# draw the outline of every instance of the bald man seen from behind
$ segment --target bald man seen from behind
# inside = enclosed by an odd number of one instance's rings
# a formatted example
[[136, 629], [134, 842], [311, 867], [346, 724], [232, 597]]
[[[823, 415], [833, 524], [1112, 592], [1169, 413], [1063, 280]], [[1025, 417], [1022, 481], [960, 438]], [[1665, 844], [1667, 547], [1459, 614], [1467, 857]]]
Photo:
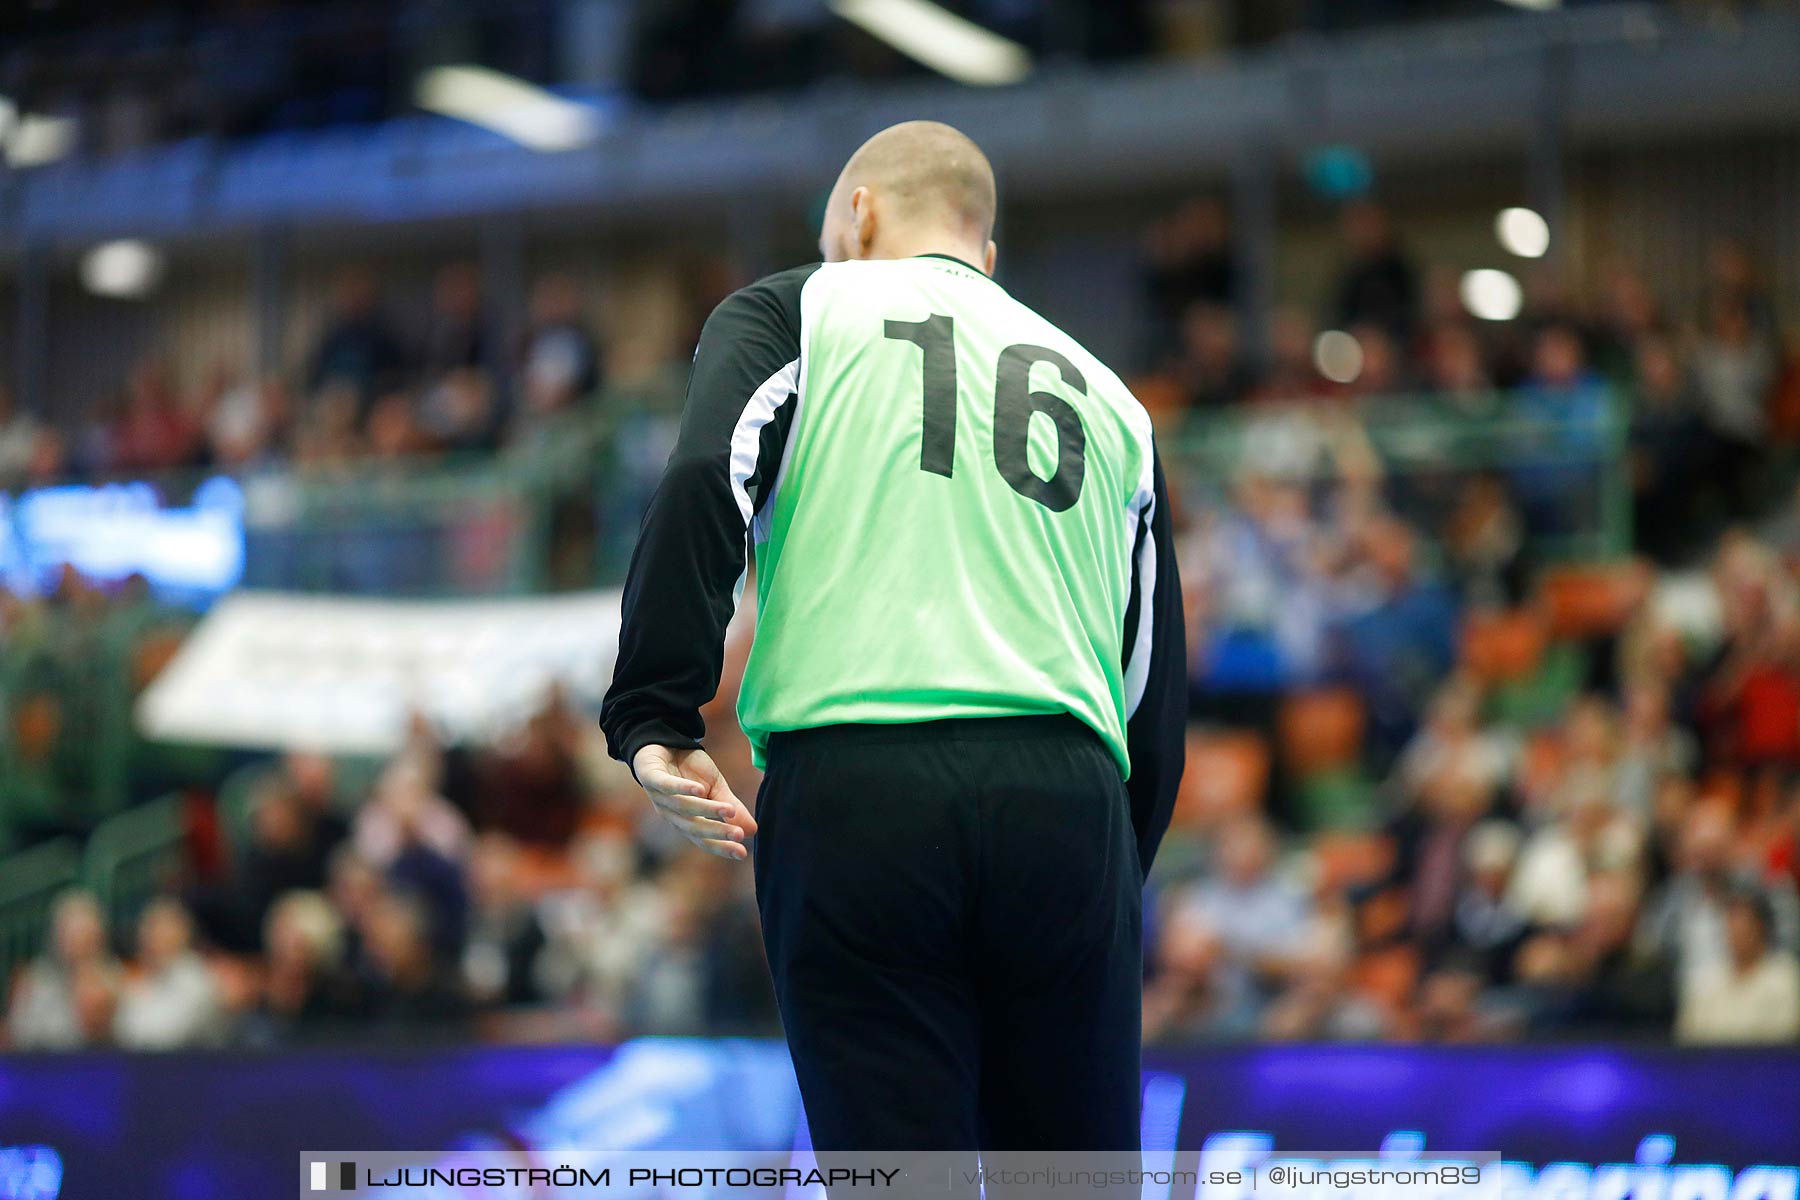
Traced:
[[[753, 864], [763, 938], [815, 1148], [822, 1151], [1137, 1150], [1142, 883], [1169, 818], [1181, 771], [1186, 697], [1182, 616], [1165, 489], [1146, 413], [1110, 369], [994, 280], [995, 177], [979, 146], [948, 125], [911, 121], [876, 134], [850, 158], [829, 197], [820, 243], [824, 262], [777, 273], [728, 297], [710, 317], [699, 341], [677, 446], [643, 524], [626, 585], [619, 656], [601, 719], [613, 754], [628, 762], [658, 811], [703, 850]], [[758, 620], [738, 710], [763, 778], [753, 817], [705, 753], [700, 710], [719, 686], [724, 630], [753, 559]]]

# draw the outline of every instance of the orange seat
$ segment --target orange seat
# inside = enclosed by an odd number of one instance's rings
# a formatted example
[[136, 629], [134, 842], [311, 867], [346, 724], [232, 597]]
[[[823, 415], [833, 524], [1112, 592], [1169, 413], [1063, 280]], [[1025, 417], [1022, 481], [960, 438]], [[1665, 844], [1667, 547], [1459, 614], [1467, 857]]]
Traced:
[[1608, 635], [1617, 632], [1629, 618], [1639, 593], [1636, 569], [1629, 563], [1563, 566], [1549, 569], [1539, 582], [1539, 593], [1552, 636], [1559, 638], [1584, 638]]
[[1270, 752], [1266, 740], [1254, 732], [1193, 729], [1187, 734], [1187, 760], [1173, 819], [1175, 824], [1188, 827], [1212, 825], [1227, 817], [1259, 810], [1266, 793], [1270, 768]]
[[1333, 688], [1298, 693], [1287, 697], [1278, 718], [1283, 763], [1291, 770], [1303, 777], [1351, 765], [1361, 758], [1367, 711], [1360, 697], [1349, 688]]
[[1532, 675], [1541, 661], [1547, 644], [1547, 629], [1541, 617], [1530, 610], [1471, 613], [1462, 629], [1462, 663], [1478, 681], [1491, 684], [1516, 682]]
[[571, 889], [577, 885], [579, 878], [574, 862], [566, 850], [548, 847], [526, 846], [520, 849], [518, 864], [518, 886], [527, 896], [538, 897], [552, 892]]
[[1395, 849], [1392, 838], [1383, 834], [1358, 831], [1337, 831], [1319, 835], [1312, 840], [1310, 851], [1317, 869], [1316, 889], [1335, 893], [1347, 887], [1373, 883], [1385, 877], [1393, 864]]
[[1417, 984], [1421, 967], [1418, 951], [1409, 944], [1394, 944], [1367, 953], [1358, 960], [1353, 969], [1353, 987], [1391, 1013], [1404, 1009]]
[[12, 723], [13, 751], [21, 761], [35, 764], [48, 760], [55, 749], [63, 730], [62, 708], [55, 697], [47, 693], [37, 693], [16, 700]]

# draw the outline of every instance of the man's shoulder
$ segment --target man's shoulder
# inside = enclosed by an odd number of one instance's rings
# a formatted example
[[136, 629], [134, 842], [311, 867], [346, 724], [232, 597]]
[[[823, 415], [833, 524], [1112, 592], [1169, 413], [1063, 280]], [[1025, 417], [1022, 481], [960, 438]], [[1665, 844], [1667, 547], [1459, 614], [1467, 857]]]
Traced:
[[790, 338], [797, 336], [800, 323], [801, 295], [806, 282], [820, 267], [821, 263], [812, 263], [767, 275], [732, 292], [716, 305], [708, 321], [709, 328], [736, 335], [757, 334]]
[[824, 264], [820, 262], [812, 262], [766, 275], [743, 287], [726, 299], [728, 303], [735, 299], [742, 298], [766, 302], [773, 301], [786, 305], [798, 305], [801, 293], [806, 283]]

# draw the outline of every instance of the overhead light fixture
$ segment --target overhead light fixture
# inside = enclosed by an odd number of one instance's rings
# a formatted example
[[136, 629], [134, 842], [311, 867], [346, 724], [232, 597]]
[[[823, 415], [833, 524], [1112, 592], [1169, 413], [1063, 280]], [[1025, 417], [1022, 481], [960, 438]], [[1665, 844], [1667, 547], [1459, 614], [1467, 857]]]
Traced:
[[1519, 281], [1509, 273], [1498, 269], [1476, 269], [1463, 274], [1460, 285], [1460, 297], [1467, 311], [1479, 319], [1491, 321], [1508, 321], [1516, 317], [1522, 308], [1523, 294]]
[[0, 96], [0, 149], [8, 166], [18, 168], [39, 166], [65, 157], [74, 150], [78, 131], [76, 119], [21, 112], [10, 99]]
[[1031, 56], [1023, 46], [926, 0], [831, 0], [830, 10], [914, 60], [956, 81], [975, 86], [996, 86], [1019, 82], [1031, 72]]
[[1318, 335], [1314, 342], [1313, 355], [1315, 367], [1323, 377], [1335, 383], [1346, 384], [1353, 382], [1361, 375], [1364, 363], [1364, 353], [1357, 339], [1349, 333], [1341, 330], [1326, 330]]
[[544, 152], [566, 152], [594, 142], [600, 134], [601, 118], [593, 108], [558, 96], [526, 81], [486, 68], [475, 66], [453, 66], [430, 69], [419, 79], [415, 98], [421, 108], [486, 128], [533, 150]]
[[1540, 258], [1548, 251], [1551, 233], [1546, 219], [1531, 208], [1511, 207], [1503, 210], [1496, 216], [1495, 231], [1497, 240], [1509, 253], [1526, 258]]
[[1509, 6], [1530, 11], [1549, 11], [1561, 7], [1561, 0], [1500, 0], [1500, 2]]
[[139, 299], [153, 291], [162, 277], [164, 266], [163, 255], [156, 247], [137, 239], [122, 239], [94, 245], [81, 259], [79, 271], [84, 286], [97, 295], [121, 299]]

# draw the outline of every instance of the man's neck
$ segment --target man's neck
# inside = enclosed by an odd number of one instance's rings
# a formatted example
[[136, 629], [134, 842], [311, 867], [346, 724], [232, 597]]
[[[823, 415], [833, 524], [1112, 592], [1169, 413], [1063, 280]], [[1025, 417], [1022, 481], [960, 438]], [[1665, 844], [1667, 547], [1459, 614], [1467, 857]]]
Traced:
[[958, 238], [938, 234], [934, 235], [903, 235], [881, 240], [867, 257], [874, 259], [900, 259], [934, 255], [955, 259], [985, 274], [985, 246], [975, 247]]

